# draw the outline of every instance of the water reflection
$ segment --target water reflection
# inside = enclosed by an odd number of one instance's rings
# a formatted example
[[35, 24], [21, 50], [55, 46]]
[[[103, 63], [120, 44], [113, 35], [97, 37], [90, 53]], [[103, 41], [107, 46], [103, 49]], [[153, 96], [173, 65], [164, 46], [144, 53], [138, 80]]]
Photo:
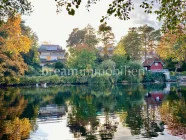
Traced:
[[25, 100], [23, 95], [20, 94], [20, 90], [18, 89], [11, 89], [7, 90], [1, 90], [0, 93], [0, 139], [6, 139], [15, 140], [24, 139], [28, 138], [31, 130], [31, 125], [28, 118], [19, 118], [23, 111], [27, 105], [27, 100]]
[[[143, 138], [177, 139], [174, 136], [184, 139], [186, 138], [186, 105], [185, 101], [186, 95], [186, 87], [177, 87], [177, 85], [163, 84], [147, 84], [143, 85], [141, 84], [137, 85], [132, 85], [104, 86], [99, 87], [95, 86], [87, 87], [89, 86], [60, 86], [45, 88], [16, 88], [0, 89], [0, 139], [6, 140], [33, 139], [63, 139], [65, 140], [73, 138], [77, 138], [89, 140], [96, 140], [100, 139], [104, 140], [111, 139], [122, 139], [126, 138], [131, 139], [140, 138], [145, 139]], [[54, 133], [58, 132], [55, 138], [49, 136], [49, 133]], [[55, 127], [55, 130], [51, 130], [49, 126], [59, 126], [60, 123], [60, 128]], [[61, 133], [62, 130], [69, 133]], [[49, 129], [49, 132], [45, 131]]]

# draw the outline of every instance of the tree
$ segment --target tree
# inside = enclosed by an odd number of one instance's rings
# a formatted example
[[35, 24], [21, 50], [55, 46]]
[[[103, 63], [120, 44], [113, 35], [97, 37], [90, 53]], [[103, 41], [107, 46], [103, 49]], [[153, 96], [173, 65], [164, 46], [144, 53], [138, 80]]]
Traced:
[[[153, 13], [157, 14], [157, 17], [159, 21], [163, 21], [163, 25], [162, 27], [163, 31], [167, 32], [169, 30], [173, 30], [177, 28], [179, 26], [185, 26], [186, 24], [185, 22], [186, 18], [186, 13], [184, 9], [186, 8], [186, 1], [184, 0], [168, 0], [170, 1], [164, 0], [142, 0], [140, 6], [140, 7], [144, 9], [144, 12], [149, 14]], [[129, 13], [133, 10], [134, 10], [135, 5], [138, 5], [138, 3], [135, 3], [135, 0], [112, 0], [107, 11], [106, 16], [102, 16], [101, 22], [103, 22], [113, 15], [117, 17], [122, 20], [126, 20], [130, 19]], [[0, 4], [0, 21], [3, 21], [5, 17], [9, 16], [13, 16], [17, 13], [24, 14], [29, 13], [33, 10], [32, 9], [31, 3], [27, 0], [13, 0], [15, 1], [2, 0]], [[75, 13], [75, 9], [78, 9], [82, 3], [82, 1], [80, 0], [71, 0], [73, 1], [65, 0], [55, 0], [57, 4], [57, 12], [59, 13], [62, 9], [62, 7], [65, 7], [68, 12], [69, 15], [74, 15]], [[96, 4], [98, 0], [87, 0], [87, 4], [86, 6], [88, 10], [91, 5]], [[158, 9], [157, 10], [156, 4], [160, 5]]]
[[0, 26], [0, 79], [1, 79], [0, 83], [3, 84], [7, 84], [14, 83], [19, 81], [19, 76], [24, 74], [25, 70], [27, 69], [27, 65], [24, 63], [23, 59], [20, 54], [21, 53], [27, 53], [29, 50], [31, 46], [31, 42], [29, 38], [23, 35], [22, 36], [20, 25], [21, 19], [20, 15], [18, 15], [14, 18], [8, 19], [7, 23], [2, 24], [2, 26]]
[[80, 44], [84, 42], [85, 33], [87, 33], [83, 30], [79, 30], [78, 28], [77, 28], [73, 29], [73, 30], [69, 36], [68, 40], [66, 41], [67, 43], [67, 47], [70, 46], [74, 46], [78, 44]]
[[105, 60], [101, 63], [100, 68], [107, 70], [114, 70], [116, 66], [116, 63], [110, 59], [106, 60]]
[[31, 12], [32, 12], [32, 7], [31, 2], [28, 1], [30, 0], [10, 0], [12, 1], [8, 0], [2, 0], [0, 3], [0, 20], [1, 24], [7, 17], [14, 17], [17, 13], [22, 14], [27, 14]]
[[4, 127], [5, 135], [7, 135], [8, 139], [18, 140], [30, 138], [29, 137], [31, 129], [31, 125], [29, 119], [26, 118], [22, 119], [16, 118], [13, 120], [9, 120], [5, 121]]
[[139, 26], [138, 31], [141, 36], [142, 44], [144, 48], [145, 59], [146, 61], [147, 53], [150, 52], [154, 52], [157, 46], [157, 41], [159, 41], [161, 37], [160, 30], [155, 30], [154, 28], [147, 25], [144, 25], [140, 27]]
[[80, 69], [88, 69], [86, 68], [90, 69], [94, 67], [96, 58], [96, 50], [93, 48], [89, 47], [86, 45], [79, 45], [73, 48], [70, 48], [70, 55], [68, 59], [67, 60], [67, 66], [70, 68], [74, 68], [79, 70]]
[[77, 28], [73, 29], [73, 30], [69, 36], [68, 40], [67, 41], [67, 46], [73, 46], [81, 44], [85, 44], [89, 46], [90, 47], [95, 47], [95, 46], [98, 42], [98, 40], [96, 36], [95, 29], [90, 25], [86, 25], [88, 26], [83, 29], [81, 29], [81, 30]]
[[163, 35], [159, 45], [157, 49], [157, 51], [159, 55], [162, 59], [171, 59], [176, 62], [178, 62], [177, 66], [176, 64], [176, 70], [174, 71], [177, 71], [177, 68], [181, 67], [183, 61], [185, 61], [186, 63], [186, 37], [185, 33], [181, 30], [177, 30], [177, 32], [176, 33], [172, 33], [170, 32], [166, 34]]
[[113, 54], [116, 55], [124, 56], [126, 54], [125, 47], [122, 41], [120, 41], [116, 47]]
[[115, 55], [115, 53], [112, 57], [112, 60], [116, 63], [116, 67], [117, 69], [121, 69], [125, 67], [125, 66], [129, 60], [127, 60], [127, 57], [123, 55]]
[[55, 68], [58, 69], [63, 69], [64, 68], [64, 64], [63, 63], [59, 61], [60, 62], [56, 62], [55, 64]]
[[[172, 30], [176, 29], [179, 24], [180, 27], [180, 24], [185, 25], [186, 13], [184, 9], [186, 8], [186, 1], [184, 0], [175, 0], [177, 1], [172, 0], [166, 1], [168, 0], [142, 0], [140, 6], [140, 7], [144, 9], [144, 12], [149, 14], [153, 13], [157, 14], [157, 17], [159, 21], [163, 21], [163, 25], [162, 27], [163, 31]], [[103, 22], [113, 15], [117, 17], [122, 20], [126, 20], [130, 19], [129, 13], [133, 10], [134, 10], [135, 5], [139, 5], [134, 1], [136, 0], [112, 0], [107, 11], [106, 16], [102, 16], [101, 22]], [[74, 0], [70, 1], [66, 0], [56, 0], [57, 4], [57, 12], [60, 12], [62, 9], [62, 7], [66, 7], [67, 12], [68, 10], [69, 15], [74, 15], [75, 13], [75, 9], [78, 9], [82, 3], [82, 1], [80, 0]], [[91, 5], [95, 4], [99, 1], [97, 0], [87, 0], [87, 4], [86, 6], [88, 10]], [[156, 6], [157, 4], [161, 6], [157, 10]]]
[[102, 23], [99, 27], [99, 28], [98, 32], [101, 37], [101, 40], [104, 46], [104, 55], [108, 55], [108, 49], [109, 47], [113, 47], [114, 43], [114, 39], [115, 37], [113, 32], [112, 31], [112, 27], [108, 26], [105, 22], [103, 25]]
[[25, 63], [28, 65], [32, 66], [32, 67], [37, 69], [38, 68], [40, 67], [39, 62], [40, 62], [39, 59], [38, 44], [38, 36], [34, 33], [30, 27], [25, 25], [25, 21], [21, 21], [21, 25], [20, 23], [22, 33], [23, 35], [28, 37], [31, 41], [31, 47], [29, 51], [30, 52], [25, 53], [21, 53], [21, 54], [23, 58]]
[[125, 47], [126, 55], [130, 57], [131, 60], [139, 60], [141, 56], [141, 52], [142, 48], [140, 35], [136, 32], [138, 31], [132, 30], [130, 31], [129, 31], [127, 35], [122, 38], [120, 42], [122, 42], [123, 43]]
[[84, 28], [84, 29], [86, 32], [85, 36], [85, 40], [84, 44], [86, 44], [90, 47], [95, 47], [95, 45], [97, 45], [99, 41], [96, 35], [96, 31], [95, 30], [92, 26], [88, 24], [87, 27]]

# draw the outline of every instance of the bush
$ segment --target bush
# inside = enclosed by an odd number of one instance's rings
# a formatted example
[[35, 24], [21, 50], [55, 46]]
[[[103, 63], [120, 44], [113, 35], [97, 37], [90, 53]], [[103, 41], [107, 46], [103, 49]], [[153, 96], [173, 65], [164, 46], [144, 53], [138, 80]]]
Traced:
[[106, 60], [104, 60], [100, 65], [99, 67], [102, 69], [106, 70], [110, 69], [108, 70], [112, 70], [116, 67], [116, 63], [110, 59]]
[[139, 64], [135, 62], [130, 62], [123, 67], [123, 71], [122, 75], [119, 75], [118, 79], [118, 83], [119, 82], [125, 81], [133, 83], [137, 83], [142, 81], [142, 77], [144, 73], [143, 71], [144, 71], [143, 67]]
[[117, 82], [116, 80], [118, 80], [114, 77], [116, 76], [107, 75], [95, 75], [91, 77], [88, 81], [89, 84], [92, 85], [99, 85], [110, 84], [108, 85], [113, 84]]
[[35, 68], [32, 66], [28, 65], [28, 71], [25, 72], [25, 76], [26, 75], [39, 76], [41, 72], [41, 68], [39, 67], [40, 68]]
[[60, 76], [55, 75], [51, 76], [34, 76], [30, 77], [28, 76], [24, 76], [20, 78], [20, 83], [18, 84], [23, 85], [35, 85], [36, 83], [40, 83], [55, 84], [69, 84], [67, 83], [76, 84], [84, 84], [88, 83], [88, 78], [90, 77], [82, 76]]
[[143, 82], [153, 82], [157, 81], [164, 82], [166, 79], [164, 74], [159, 72], [149, 72], [147, 71], [144, 76], [143, 78]]

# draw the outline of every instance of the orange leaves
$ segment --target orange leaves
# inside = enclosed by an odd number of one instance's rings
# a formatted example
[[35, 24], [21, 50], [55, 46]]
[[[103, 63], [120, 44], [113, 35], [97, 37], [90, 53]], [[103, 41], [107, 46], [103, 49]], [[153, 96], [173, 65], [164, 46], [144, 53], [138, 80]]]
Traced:
[[29, 121], [30, 120], [25, 118], [23, 119], [15, 118], [14, 120], [10, 120], [6, 121], [4, 125], [6, 126], [4, 126], [5, 130], [5, 134], [8, 134], [8, 138], [12, 140], [19, 140], [28, 138], [31, 130], [31, 125]]
[[17, 15], [17, 16], [11, 19], [8, 19], [7, 23], [3, 24], [0, 28], [0, 32], [2, 32], [6, 33], [7, 37], [2, 38], [1, 36], [0, 40], [3, 44], [2, 46], [4, 50], [2, 51], [9, 51], [13, 53], [18, 54], [21, 52], [26, 53], [28, 52], [31, 46], [31, 42], [29, 38], [21, 34], [21, 26], [20, 28], [21, 19], [20, 15]]
[[186, 49], [186, 36], [183, 32], [178, 30], [176, 33], [172, 33], [170, 32], [166, 34], [163, 35], [158, 48], [157, 47], [157, 52], [160, 56], [161, 58], [166, 59], [171, 58], [176, 61], [181, 61], [186, 60], [186, 55], [185, 57]]
[[21, 17], [22, 16], [18, 15], [13, 18], [7, 20], [7, 22], [0, 26], [0, 80], [1, 78], [0, 84], [11, 84], [19, 82], [19, 76], [24, 74], [25, 70], [27, 70], [27, 65], [25, 64], [23, 59], [20, 53], [27, 53], [31, 47], [31, 40], [26, 36], [22, 35], [20, 24], [21, 22]]

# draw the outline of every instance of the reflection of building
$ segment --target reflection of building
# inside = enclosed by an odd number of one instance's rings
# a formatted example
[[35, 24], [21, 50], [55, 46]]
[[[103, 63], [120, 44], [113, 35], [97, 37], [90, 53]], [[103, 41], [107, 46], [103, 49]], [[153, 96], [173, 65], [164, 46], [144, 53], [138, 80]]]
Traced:
[[48, 105], [44, 107], [40, 107], [39, 114], [39, 118], [46, 118], [49, 117], [47, 118], [54, 117], [63, 117], [61, 116], [65, 115], [65, 107], [63, 106], [52, 105]]
[[40, 54], [40, 58], [41, 64], [42, 66], [46, 64], [50, 64], [54, 62], [61, 61], [59, 62], [64, 62], [66, 61], [65, 54], [66, 54], [65, 50], [64, 50], [58, 45], [54, 45], [48, 44], [46, 45], [41, 45], [39, 49], [38, 50]]
[[156, 106], [160, 104], [164, 98], [164, 94], [163, 91], [155, 91], [147, 93], [147, 95], [145, 99], [145, 100], [148, 104], [152, 106]]

